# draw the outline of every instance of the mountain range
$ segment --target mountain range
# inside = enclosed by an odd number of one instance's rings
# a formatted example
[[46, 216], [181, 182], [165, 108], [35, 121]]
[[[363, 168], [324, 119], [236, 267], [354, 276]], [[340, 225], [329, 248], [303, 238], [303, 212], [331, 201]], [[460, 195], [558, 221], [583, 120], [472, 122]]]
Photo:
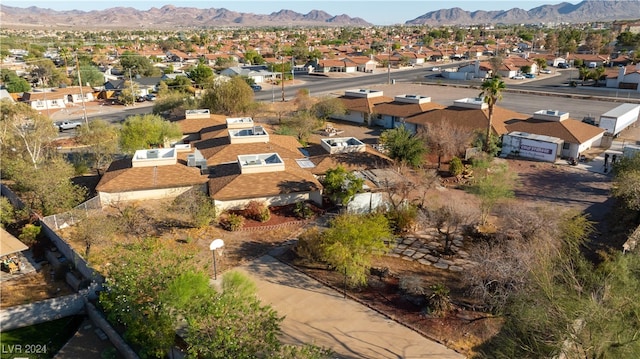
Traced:
[[571, 23], [598, 21], [629, 20], [628, 19], [640, 18], [640, 0], [587, 0], [576, 4], [564, 2], [556, 5], [543, 5], [527, 11], [519, 8], [513, 8], [509, 10], [487, 11], [477, 11], [471, 12], [458, 8], [445, 9], [429, 12], [405, 23], [407, 25], [458, 25], [481, 24], [494, 24], [501, 23], [505, 24], [558, 23], [562, 22]]
[[[68, 28], [79, 29], [160, 29], [222, 27], [340, 26], [371, 26], [374, 25], [359, 17], [351, 17], [345, 14], [334, 16], [320, 10], [312, 10], [306, 14], [284, 9], [267, 15], [237, 12], [223, 8], [217, 9], [213, 8], [205, 9], [167, 5], [147, 10], [139, 10], [129, 7], [116, 7], [102, 10], [84, 11], [74, 10], [58, 11], [36, 7], [23, 8], [0, 5], [0, 18], [4, 27]], [[586, 0], [576, 4], [564, 2], [556, 5], [544, 5], [528, 10], [513, 8], [509, 10], [485, 11], [466, 11], [460, 8], [443, 9], [429, 12], [411, 20], [406, 21], [404, 25], [460, 25], [483, 24], [554, 23], [563, 22], [567, 23], [621, 20], [640, 17], [640, 0]]]

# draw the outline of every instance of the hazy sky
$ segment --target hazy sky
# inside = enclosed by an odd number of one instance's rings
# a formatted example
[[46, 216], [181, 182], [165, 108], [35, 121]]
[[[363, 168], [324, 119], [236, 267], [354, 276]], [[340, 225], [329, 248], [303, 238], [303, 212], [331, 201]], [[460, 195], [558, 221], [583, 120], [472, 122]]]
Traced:
[[[507, 10], [515, 7], [527, 10], [542, 5], [559, 3], [563, 0], [552, 1], [526, 0], [461, 0], [439, 1], [423, 0], [419, 1], [371, 0], [349, 0], [345, 1], [331, 0], [304, 0], [288, 1], [256, 0], [248, 1], [240, 0], [218, 1], [192, 0], [132, 0], [128, 1], [118, 0], [2, 0], [2, 4], [12, 6], [25, 8], [32, 6], [57, 10], [81, 10], [85, 11], [98, 10], [120, 6], [127, 7], [133, 7], [140, 10], [147, 10], [153, 7], [159, 8], [168, 4], [178, 6], [202, 8], [225, 8], [229, 10], [259, 14], [268, 14], [284, 9], [291, 10], [305, 14], [312, 10], [322, 10], [332, 15], [346, 14], [352, 17], [360, 17], [367, 21], [376, 25], [386, 25], [404, 23], [435, 9], [459, 7], [467, 11], [483, 10]], [[580, 1], [570, 0], [568, 2], [575, 4]]]

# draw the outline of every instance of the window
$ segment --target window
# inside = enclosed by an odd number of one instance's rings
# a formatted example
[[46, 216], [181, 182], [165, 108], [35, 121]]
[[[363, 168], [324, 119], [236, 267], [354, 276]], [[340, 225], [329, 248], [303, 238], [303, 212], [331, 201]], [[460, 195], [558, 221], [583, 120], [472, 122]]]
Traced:
[[570, 144], [566, 142], [564, 142], [563, 145], [563, 149], [566, 150], [570, 149]]

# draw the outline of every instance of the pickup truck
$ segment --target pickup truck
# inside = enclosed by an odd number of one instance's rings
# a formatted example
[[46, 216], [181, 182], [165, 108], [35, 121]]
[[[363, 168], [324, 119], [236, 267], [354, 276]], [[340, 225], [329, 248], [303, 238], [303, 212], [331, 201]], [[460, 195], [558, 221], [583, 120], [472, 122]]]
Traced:
[[77, 121], [63, 121], [61, 122], [56, 122], [55, 125], [59, 130], [60, 131], [75, 129], [81, 126], [83, 122]]

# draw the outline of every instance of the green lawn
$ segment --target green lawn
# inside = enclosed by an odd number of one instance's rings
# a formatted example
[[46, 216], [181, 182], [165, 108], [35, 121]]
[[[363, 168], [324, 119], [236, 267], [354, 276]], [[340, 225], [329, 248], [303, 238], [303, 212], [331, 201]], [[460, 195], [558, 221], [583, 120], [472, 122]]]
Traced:
[[73, 316], [49, 322], [0, 333], [0, 358], [5, 359], [20, 358], [39, 359], [52, 358], [73, 335], [77, 330], [82, 322], [84, 316]]

